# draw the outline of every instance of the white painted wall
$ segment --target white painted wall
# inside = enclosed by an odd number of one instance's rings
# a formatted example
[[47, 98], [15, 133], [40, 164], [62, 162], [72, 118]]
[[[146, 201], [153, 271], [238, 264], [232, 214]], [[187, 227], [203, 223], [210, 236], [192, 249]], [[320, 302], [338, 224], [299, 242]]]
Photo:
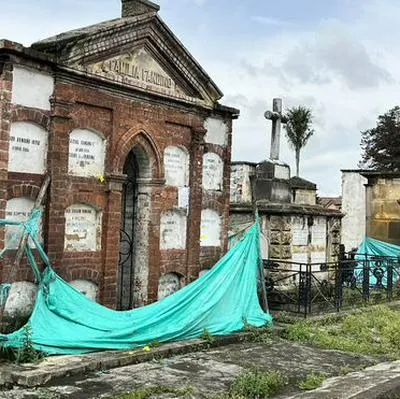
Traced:
[[217, 144], [223, 146], [227, 144], [228, 131], [228, 127], [222, 119], [214, 118], [208, 118], [205, 122], [204, 126], [207, 130], [205, 138], [205, 142], [212, 144]]
[[46, 130], [35, 124], [27, 122], [15, 122], [11, 124], [9, 151], [9, 164], [8, 169], [10, 172], [14, 172], [38, 174], [44, 174], [47, 168], [48, 135]]
[[69, 174], [85, 177], [98, 177], [103, 175], [104, 169], [106, 146], [105, 140], [96, 133], [87, 129], [75, 129], [70, 133], [69, 156], [69, 166], [68, 164]]
[[38, 109], [49, 110], [51, 109], [50, 102], [50, 98], [53, 94], [54, 88], [54, 80], [52, 76], [32, 69], [24, 68], [14, 65], [13, 78], [12, 103]]
[[366, 231], [366, 189], [364, 185], [367, 183], [367, 179], [354, 171], [342, 171], [342, 211], [345, 215], [342, 221], [342, 242], [345, 246], [347, 251], [359, 246], [365, 237]]

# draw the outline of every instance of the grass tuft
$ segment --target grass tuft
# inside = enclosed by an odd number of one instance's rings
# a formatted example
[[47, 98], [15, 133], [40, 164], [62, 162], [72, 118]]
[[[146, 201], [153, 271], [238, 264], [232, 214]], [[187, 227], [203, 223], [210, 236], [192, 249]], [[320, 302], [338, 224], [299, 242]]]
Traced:
[[322, 374], [320, 374], [312, 372], [312, 373], [307, 376], [304, 381], [300, 382], [299, 387], [301, 390], [305, 390], [307, 391], [316, 389], [320, 387], [323, 383], [326, 377]]
[[381, 305], [371, 308], [365, 308], [361, 311], [339, 320], [329, 322], [329, 320], [318, 321], [314, 320], [310, 321], [303, 321], [289, 326], [284, 337], [293, 341], [297, 341], [314, 345], [321, 348], [339, 350], [367, 355], [384, 355], [391, 359], [396, 359], [400, 358], [400, 347], [397, 342], [400, 342], [400, 312], [392, 309], [385, 305]]

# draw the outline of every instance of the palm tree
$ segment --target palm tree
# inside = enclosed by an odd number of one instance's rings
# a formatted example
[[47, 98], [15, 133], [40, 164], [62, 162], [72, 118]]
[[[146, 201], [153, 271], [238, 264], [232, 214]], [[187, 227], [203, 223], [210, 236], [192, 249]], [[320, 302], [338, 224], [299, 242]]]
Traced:
[[314, 133], [314, 131], [311, 127], [313, 118], [311, 109], [301, 106], [288, 109], [286, 116], [287, 123], [286, 124], [286, 135], [290, 145], [292, 146], [295, 151], [296, 163], [296, 176], [299, 176], [299, 172], [300, 154], [301, 150], [307, 143], [309, 139]]

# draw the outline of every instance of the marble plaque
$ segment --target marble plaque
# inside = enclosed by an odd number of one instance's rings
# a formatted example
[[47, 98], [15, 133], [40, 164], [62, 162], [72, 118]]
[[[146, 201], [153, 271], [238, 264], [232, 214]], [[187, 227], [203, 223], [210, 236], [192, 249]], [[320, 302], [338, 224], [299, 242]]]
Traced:
[[179, 249], [186, 249], [186, 241], [187, 219], [186, 215], [181, 212], [177, 211], [172, 211], [165, 213], [161, 216], [160, 233], [160, 247], [162, 250]]
[[224, 147], [227, 143], [228, 132], [228, 128], [226, 124], [222, 119], [214, 118], [208, 118], [205, 122], [205, 127], [207, 131], [205, 138], [205, 140], [207, 143], [220, 145]]
[[222, 191], [223, 187], [223, 179], [224, 165], [223, 161], [220, 156], [214, 153], [208, 153], [204, 154], [203, 161], [203, 188], [206, 190], [211, 190]]
[[8, 169], [10, 172], [14, 172], [38, 174], [44, 174], [47, 168], [47, 159], [48, 137], [46, 130], [36, 124], [25, 122], [16, 122], [11, 124], [9, 150], [9, 165]]
[[[6, 208], [6, 219], [20, 222], [24, 222], [28, 220], [31, 215], [32, 210], [34, 206], [34, 201], [28, 198], [21, 197], [19, 198], [14, 198], [7, 201]], [[7, 226], [5, 229], [5, 244], [8, 249], [17, 249], [19, 245], [22, 233], [22, 228], [17, 226]], [[35, 246], [31, 240], [29, 240], [29, 244], [31, 248], [34, 248]], [[41, 232], [39, 238], [41, 242]]]
[[70, 133], [69, 156], [69, 173], [73, 175], [87, 177], [98, 177], [104, 175], [105, 147], [105, 140], [92, 131], [85, 129], [76, 129]]
[[54, 80], [52, 76], [34, 69], [22, 68], [14, 64], [13, 75], [12, 103], [15, 104], [22, 105], [27, 107], [45, 110], [51, 110], [50, 98], [53, 94], [54, 88]]
[[98, 212], [92, 207], [82, 204], [74, 204], [67, 208], [65, 212], [65, 236], [64, 249], [68, 252], [92, 252], [100, 250], [101, 224], [101, 218]]
[[322, 217], [315, 217], [314, 219], [314, 223], [312, 227], [312, 245], [314, 246], [326, 248], [327, 234], [327, 230], [326, 219]]
[[188, 153], [184, 150], [178, 147], [170, 146], [165, 149], [164, 156], [165, 175], [166, 179], [166, 184], [170, 186], [180, 187], [184, 187], [188, 186], [189, 180], [189, 158]]
[[159, 282], [158, 293], [158, 300], [162, 300], [178, 291], [182, 288], [183, 285], [182, 278], [177, 275], [178, 274], [172, 273], [168, 273], [161, 277]]
[[200, 243], [202, 247], [221, 247], [221, 226], [222, 222], [218, 212], [210, 209], [206, 209], [202, 211], [201, 218], [201, 232]]
[[308, 245], [308, 236], [309, 232], [306, 218], [302, 217], [292, 217], [292, 245], [297, 246], [304, 246]]

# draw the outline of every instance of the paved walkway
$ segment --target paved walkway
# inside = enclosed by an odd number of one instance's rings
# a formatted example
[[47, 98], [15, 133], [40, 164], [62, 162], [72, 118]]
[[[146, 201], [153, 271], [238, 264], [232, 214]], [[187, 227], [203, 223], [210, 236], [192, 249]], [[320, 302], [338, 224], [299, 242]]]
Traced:
[[[289, 377], [290, 383], [285, 393], [280, 398], [295, 397], [302, 392], [297, 388], [298, 383], [312, 372], [324, 372], [328, 377], [341, 375], [345, 372], [357, 371], [376, 363], [374, 359], [364, 356], [353, 355], [335, 351], [326, 351], [288, 342], [273, 336], [264, 343], [239, 343], [204, 351], [159, 360], [155, 359], [149, 362], [119, 368], [107, 371], [61, 379], [43, 388], [35, 389], [27, 389], [17, 388], [7, 391], [0, 392], [0, 398], [19, 399], [35, 398], [42, 399], [61, 399], [68, 398], [75, 399], [112, 398], [119, 394], [133, 391], [145, 387], [163, 386], [177, 389], [181, 388], [194, 387], [190, 398], [212, 398], [215, 393], [226, 390], [239, 374], [247, 369], [255, 367], [265, 370], [280, 370]], [[319, 396], [314, 394], [313, 398], [343, 398], [347, 396], [327, 396], [323, 393]], [[157, 399], [174, 397], [166, 394], [151, 397]], [[306, 394], [302, 397], [312, 397]]]

